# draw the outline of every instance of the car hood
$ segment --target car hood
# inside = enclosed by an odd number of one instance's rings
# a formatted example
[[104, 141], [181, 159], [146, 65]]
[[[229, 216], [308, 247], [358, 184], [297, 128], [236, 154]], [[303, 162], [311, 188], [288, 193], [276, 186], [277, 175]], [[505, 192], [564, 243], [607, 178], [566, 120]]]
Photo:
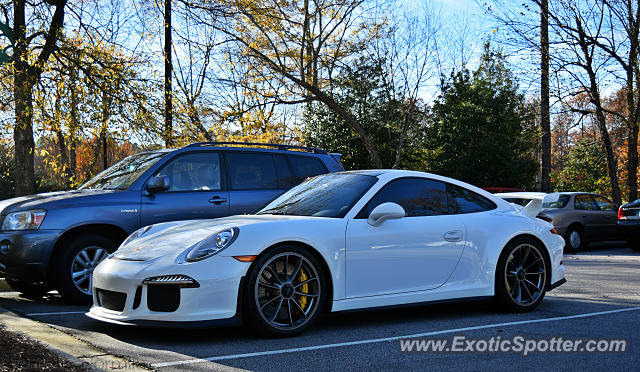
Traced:
[[133, 261], [147, 261], [168, 255], [172, 255], [177, 258], [180, 254], [194, 245], [214, 234], [226, 229], [234, 227], [239, 227], [242, 235], [242, 226], [257, 224], [274, 223], [290, 220], [310, 219], [319, 217], [286, 216], [280, 215], [241, 215], [215, 219], [180, 221], [170, 222], [153, 225], [139, 238], [131, 240], [127, 239], [113, 255], [117, 259]]
[[54, 202], [56, 202], [68, 200], [113, 193], [119, 190], [93, 190], [81, 190], [61, 191], [37, 194], [13, 198], [0, 201], [0, 212], [4, 212], [6, 210], [7, 212], [31, 209], [45, 208]]

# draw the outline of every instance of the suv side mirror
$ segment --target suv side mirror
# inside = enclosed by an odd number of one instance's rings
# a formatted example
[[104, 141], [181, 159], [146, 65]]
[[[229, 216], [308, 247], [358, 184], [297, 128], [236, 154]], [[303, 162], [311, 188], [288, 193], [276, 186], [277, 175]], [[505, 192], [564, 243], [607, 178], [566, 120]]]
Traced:
[[146, 191], [151, 194], [162, 192], [168, 190], [170, 187], [170, 181], [168, 176], [164, 175], [162, 176], [158, 176], [152, 177], [146, 185]]
[[405, 217], [405, 211], [403, 207], [395, 203], [390, 202], [386, 202], [379, 205], [373, 209], [369, 216], [367, 221], [370, 225], [374, 226], [378, 226], [387, 220], [392, 219], [399, 219]]

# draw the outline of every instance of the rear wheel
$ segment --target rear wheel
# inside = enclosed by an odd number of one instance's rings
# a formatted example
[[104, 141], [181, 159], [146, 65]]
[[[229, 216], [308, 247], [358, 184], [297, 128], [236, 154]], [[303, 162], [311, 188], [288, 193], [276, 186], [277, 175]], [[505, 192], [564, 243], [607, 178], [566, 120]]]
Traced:
[[310, 326], [317, 318], [322, 310], [326, 295], [325, 273], [315, 257], [303, 249], [296, 246], [281, 246], [260, 257], [256, 260], [248, 277], [245, 295], [245, 314], [248, 321], [263, 333], [271, 336], [284, 337], [296, 335]]
[[12, 279], [6, 278], [7, 284], [16, 291], [24, 294], [30, 296], [42, 296], [48, 292], [49, 288], [46, 283], [30, 283]]
[[640, 252], [640, 240], [636, 241], [637, 240], [631, 240], [627, 242], [630, 248], [634, 251]]
[[574, 253], [579, 251], [583, 249], [586, 244], [585, 244], [583, 232], [581, 228], [577, 226], [571, 226], [567, 231], [564, 236], [565, 242], [565, 252]]
[[541, 247], [536, 241], [526, 238], [514, 240], [504, 249], [499, 259], [496, 270], [495, 285], [495, 297], [498, 303], [506, 310], [517, 312], [526, 312], [535, 309], [544, 298], [547, 286], [549, 268]]
[[57, 282], [57, 289], [65, 301], [76, 304], [90, 304], [92, 301], [92, 294], [93, 272], [96, 266], [112, 252], [116, 250], [116, 244], [110, 239], [100, 235], [94, 234], [87, 234], [74, 237], [66, 241], [64, 252], [58, 256], [54, 271]]

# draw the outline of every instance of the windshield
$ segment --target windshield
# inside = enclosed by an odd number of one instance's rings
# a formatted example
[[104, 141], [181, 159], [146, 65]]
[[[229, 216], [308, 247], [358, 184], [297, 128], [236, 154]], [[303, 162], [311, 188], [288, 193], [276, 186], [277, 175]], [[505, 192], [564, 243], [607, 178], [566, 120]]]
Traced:
[[122, 190], [126, 189], [143, 173], [168, 153], [163, 151], [161, 152], [141, 153], [130, 156], [117, 163], [103, 171], [84, 184], [78, 189], [117, 189]]
[[268, 204], [256, 214], [275, 214], [340, 218], [344, 217], [353, 206], [377, 181], [377, 177], [357, 174], [326, 174], [309, 179], [285, 193]]
[[547, 202], [543, 203], [543, 208], [564, 208], [568, 203], [570, 199], [570, 195], [560, 195], [558, 200], [553, 202]]

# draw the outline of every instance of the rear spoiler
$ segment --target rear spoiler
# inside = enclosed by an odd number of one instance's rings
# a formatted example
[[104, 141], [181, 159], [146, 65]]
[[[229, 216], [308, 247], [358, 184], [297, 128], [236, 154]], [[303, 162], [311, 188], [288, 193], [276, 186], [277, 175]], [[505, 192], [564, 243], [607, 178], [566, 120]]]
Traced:
[[329, 153], [329, 154], [336, 162], [340, 164], [340, 160], [342, 155], [341, 153]]
[[506, 193], [494, 194], [504, 199], [507, 198], [513, 198], [532, 199], [527, 205], [523, 207], [519, 205], [511, 203], [514, 205], [524, 214], [527, 216], [534, 218], [542, 211], [544, 203], [552, 203], [558, 201], [560, 194], [558, 193], [545, 194], [543, 193], [521, 193], [515, 192], [511, 193]]

